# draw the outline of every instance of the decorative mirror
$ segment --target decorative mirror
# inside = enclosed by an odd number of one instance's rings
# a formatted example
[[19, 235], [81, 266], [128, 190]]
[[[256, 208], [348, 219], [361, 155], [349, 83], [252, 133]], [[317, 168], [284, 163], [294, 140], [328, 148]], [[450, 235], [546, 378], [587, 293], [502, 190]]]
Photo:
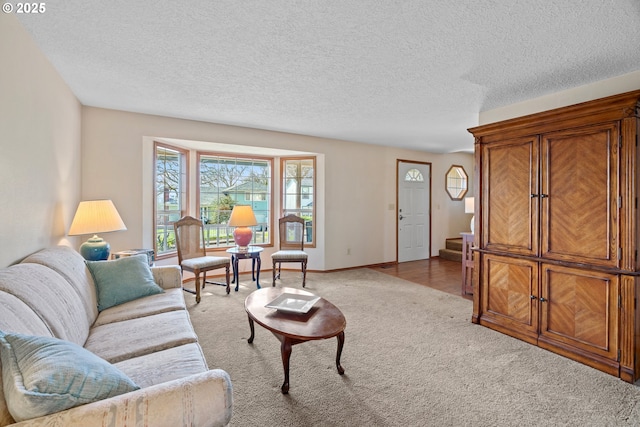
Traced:
[[468, 180], [468, 175], [462, 166], [458, 165], [452, 165], [447, 172], [445, 176], [445, 187], [448, 194], [452, 200], [462, 200], [467, 192]]

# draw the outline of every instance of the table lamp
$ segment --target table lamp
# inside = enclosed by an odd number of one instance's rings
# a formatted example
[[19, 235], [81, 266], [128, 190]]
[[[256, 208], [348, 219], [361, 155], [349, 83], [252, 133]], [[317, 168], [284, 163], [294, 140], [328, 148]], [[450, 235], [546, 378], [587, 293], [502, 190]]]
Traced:
[[234, 240], [239, 250], [247, 250], [252, 238], [253, 231], [249, 227], [257, 225], [257, 221], [251, 206], [245, 205], [234, 205], [228, 224], [228, 225], [235, 228], [233, 232]]
[[110, 250], [110, 245], [101, 238], [97, 236], [97, 233], [102, 233], [125, 230], [127, 229], [112, 201], [110, 200], [94, 200], [80, 202], [68, 233], [71, 236], [93, 234], [93, 236], [80, 246], [80, 254], [87, 260], [104, 260], [108, 259]]
[[[464, 199], [465, 203], [465, 213], [470, 213], [475, 214], [474, 207], [474, 197], [467, 197]], [[470, 226], [471, 233], [474, 233], [474, 218], [475, 216], [473, 215], [471, 219]]]

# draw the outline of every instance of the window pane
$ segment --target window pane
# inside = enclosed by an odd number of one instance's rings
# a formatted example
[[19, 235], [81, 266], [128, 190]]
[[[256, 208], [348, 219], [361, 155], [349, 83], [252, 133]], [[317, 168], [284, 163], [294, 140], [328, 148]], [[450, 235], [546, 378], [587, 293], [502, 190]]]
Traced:
[[268, 231], [270, 205], [271, 171], [271, 160], [220, 156], [216, 155], [202, 154], [199, 161], [200, 201], [200, 214], [205, 224], [205, 238], [207, 247], [215, 247], [232, 246], [234, 242], [232, 236], [233, 228], [227, 225], [233, 206], [238, 205], [251, 205], [254, 211], [258, 225], [254, 227], [253, 244], [271, 243]]
[[171, 252], [176, 250], [173, 223], [183, 216], [186, 196], [186, 184], [185, 155], [179, 151], [173, 150], [157, 145], [155, 159], [155, 173], [156, 217], [154, 230], [156, 254], [160, 255]]
[[314, 170], [315, 158], [307, 158], [303, 159], [283, 159], [283, 179], [282, 183], [283, 193], [282, 203], [284, 215], [294, 214], [305, 219], [305, 231], [307, 243], [313, 243], [313, 231], [314, 227], [313, 222], [314, 202]]
[[423, 182], [424, 178], [421, 172], [417, 169], [414, 168], [409, 170], [405, 176], [405, 181], [414, 182]]

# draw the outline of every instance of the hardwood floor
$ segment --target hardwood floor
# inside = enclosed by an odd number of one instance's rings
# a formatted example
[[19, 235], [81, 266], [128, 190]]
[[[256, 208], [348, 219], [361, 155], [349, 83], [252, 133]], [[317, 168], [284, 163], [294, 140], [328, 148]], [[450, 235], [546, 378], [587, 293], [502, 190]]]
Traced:
[[[430, 259], [400, 263], [393, 265], [388, 265], [373, 267], [374, 270], [410, 281], [425, 286], [463, 297], [461, 294], [462, 267], [460, 262], [452, 261], [436, 257]], [[472, 299], [472, 295], [467, 295], [463, 298]]]

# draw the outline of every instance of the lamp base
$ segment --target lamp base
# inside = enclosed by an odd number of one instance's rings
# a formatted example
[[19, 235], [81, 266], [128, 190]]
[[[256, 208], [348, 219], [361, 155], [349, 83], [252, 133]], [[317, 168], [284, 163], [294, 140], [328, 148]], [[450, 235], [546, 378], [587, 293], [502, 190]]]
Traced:
[[253, 233], [251, 229], [247, 227], [236, 227], [233, 232], [234, 241], [240, 250], [244, 250], [246, 251], [248, 247], [251, 242]]
[[105, 241], [101, 238], [96, 235], [89, 239], [80, 246], [80, 254], [87, 260], [94, 261], [107, 260], [109, 256], [110, 252], [110, 247], [109, 243]]

